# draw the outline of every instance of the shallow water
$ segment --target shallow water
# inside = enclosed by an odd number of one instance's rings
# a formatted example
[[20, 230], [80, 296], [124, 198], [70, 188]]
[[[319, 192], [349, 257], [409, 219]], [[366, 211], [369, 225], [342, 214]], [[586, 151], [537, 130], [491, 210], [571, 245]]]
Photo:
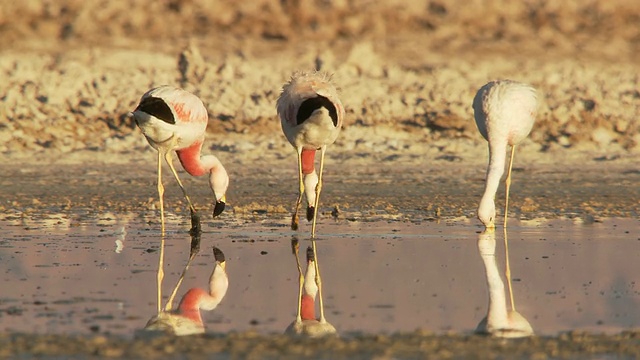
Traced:
[[[62, 215], [41, 219], [7, 215], [0, 221], [0, 255], [4, 270], [1, 276], [0, 325], [4, 331], [43, 333], [108, 333], [132, 337], [156, 312], [156, 272], [158, 258], [159, 226], [143, 216], [104, 214], [94, 218], [72, 218]], [[319, 224], [318, 259], [321, 271], [327, 319], [342, 333], [356, 331], [367, 333], [409, 331], [419, 328], [437, 332], [472, 332], [487, 312], [488, 292], [483, 263], [478, 252], [477, 241], [481, 230], [476, 221], [425, 222], [419, 223], [392, 221], [359, 222], [346, 220], [335, 222], [326, 219]], [[569, 220], [511, 221], [508, 233], [514, 292], [517, 309], [531, 324], [537, 334], [555, 334], [561, 331], [579, 329], [600, 332], [617, 332], [640, 324], [638, 275], [640, 250], [639, 219], [606, 219], [601, 222], [587, 223]], [[245, 221], [239, 219], [203, 223], [202, 247], [178, 293], [178, 298], [190, 287], [206, 287], [214, 262], [211, 246], [218, 246], [226, 253], [230, 290], [217, 309], [203, 314], [208, 332], [255, 330], [264, 333], [281, 333], [294, 318], [297, 294], [297, 269], [290, 245], [294, 232], [289, 230], [286, 218]], [[189, 256], [190, 244], [188, 225], [171, 218], [167, 224], [164, 296], [165, 302]], [[496, 231], [497, 261], [503, 273], [504, 255], [502, 231]], [[299, 233], [302, 254], [309, 243], [305, 237], [310, 227], [304, 222]]]

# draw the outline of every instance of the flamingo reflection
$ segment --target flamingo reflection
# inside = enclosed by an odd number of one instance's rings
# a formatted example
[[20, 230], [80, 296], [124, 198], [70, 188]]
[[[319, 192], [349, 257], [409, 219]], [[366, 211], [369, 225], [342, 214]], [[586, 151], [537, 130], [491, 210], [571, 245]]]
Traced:
[[[484, 264], [489, 294], [489, 304], [487, 314], [478, 325], [476, 329], [476, 333], [485, 334], [503, 338], [514, 338], [525, 337], [534, 335], [534, 331], [528, 321], [519, 313], [515, 309], [515, 303], [511, 295], [511, 310], [507, 310], [507, 300], [504, 285], [497, 265], [495, 253], [496, 246], [495, 231], [490, 230], [486, 230], [479, 235], [477, 246]], [[510, 278], [508, 281], [509, 290], [511, 288]], [[505, 229], [504, 235], [507, 236]]]
[[285, 334], [296, 335], [305, 337], [314, 338], [332, 335], [338, 335], [335, 327], [326, 321], [324, 317], [323, 304], [320, 302], [320, 317], [316, 319], [315, 312], [315, 299], [318, 292], [318, 286], [316, 282], [316, 272], [314, 252], [312, 247], [308, 247], [306, 252], [307, 262], [306, 273], [303, 275], [302, 269], [299, 258], [299, 244], [298, 240], [294, 238], [291, 243], [293, 253], [295, 257], [299, 276], [298, 279], [299, 288], [297, 300], [297, 310], [296, 319], [285, 329]]
[[192, 233], [191, 251], [189, 259], [164, 309], [155, 316], [149, 320], [144, 329], [149, 330], [161, 331], [180, 336], [204, 333], [205, 329], [200, 310], [211, 310], [215, 309], [225, 296], [229, 285], [228, 278], [226, 271], [226, 263], [224, 253], [217, 247], [212, 248], [215, 260], [214, 268], [209, 280], [209, 291], [199, 288], [192, 288], [187, 291], [180, 301], [177, 309], [173, 310], [173, 300], [185, 276], [190, 264], [199, 251], [200, 237], [200, 232]]

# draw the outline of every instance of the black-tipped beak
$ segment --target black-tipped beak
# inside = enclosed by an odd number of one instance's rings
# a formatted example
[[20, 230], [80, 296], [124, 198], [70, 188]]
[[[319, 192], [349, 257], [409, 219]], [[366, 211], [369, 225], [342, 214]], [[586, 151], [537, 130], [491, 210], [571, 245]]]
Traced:
[[221, 200], [222, 201], [216, 201], [215, 206], [214, 204], [213, 216], [214, 218], [221, 214], [224, 211], [225, 207], [225, 202]]
[[213, 247], [213, 251], [214, 257], [216, 261], [221, 263], [225, 262], [225, 256], [223, 252], [218, 248], [217, 247]]
[[314, 216], [314, 207], [312, 206], [308, 206], [307, 209], [306, 217], [308, 221], [312, 221]]
[[315, 257], [314, 254], [313, 249], [310, 245], [308, 248], [307, 246], [307, 261], [310, 262], [314, 261]]

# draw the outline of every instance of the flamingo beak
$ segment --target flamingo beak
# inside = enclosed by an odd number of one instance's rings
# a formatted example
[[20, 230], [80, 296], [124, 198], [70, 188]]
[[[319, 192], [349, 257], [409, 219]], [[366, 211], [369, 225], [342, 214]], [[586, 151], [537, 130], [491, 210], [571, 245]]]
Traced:
[[226, 196], [223, 196], [218, 202], [217, 200], [214, 206], [213, 215], [214, 218], [221, 214], [224, 211], [225, 207], [226, 203], [225, 205]]
[[311, 262], [315, 261], [315, 256], [313, 250], [314, 249], [310, 246], [308, 247], [307, 248], [306, 256], [307, 258], [307, 262], [311, 263]]
[[494, 231], [495, 229], [495, 221], [494, 223], [493, 219], [492, 217], [489, 221], [489, 223], [485, 225], [486, 230], [490, 231]]
[[314, 213], [315, 211], [313, 206], [308, 206], [307, 209], [306, 217], [308, 221], [312, 221], [314, 216]]
[[216, 261], [221, 268], [226, 271], [226, 262], [224, 253], [218, 248], [217, 247], [213, 247], [213, 249], [214, 257]]
[[214, 246], [213, 248], [213, 252], [215, 260], [219, 262], [224, 262], [225, 260], [225, 256], [223, 252], [218, 248]]

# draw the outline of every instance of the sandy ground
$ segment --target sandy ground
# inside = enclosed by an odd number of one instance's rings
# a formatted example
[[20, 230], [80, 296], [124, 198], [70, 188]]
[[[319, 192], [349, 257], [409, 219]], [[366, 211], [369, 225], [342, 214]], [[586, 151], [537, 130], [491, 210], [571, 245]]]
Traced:
[[[637, 217], [640, 208], [638, 156], [640, 149], [640, 71], [636, 57], [640, 47], [640, 5], [630, 1], [525, 1], [514, 4], [501, 1], [331, 1], [162, 1], [150, 2], [64, 0], [55, 2], [33, 1], [0, 3], [0, 161], [3, 170], [0, 209], [8, 213], [39, 214], [101, 210], [132, 211], [155, 209], [153, 152], [127, 115], [147, 89], [160, 84], [179, 85], [201, 97], [210, 113], [206, 151], [219, 156], [233, 177], [228, 198], [233, 216], [286, 215], [295, 194], [290, 193], [295, 181], [295, 155], [281, 133], [274, 106], [282, 84], [294, 70], [319, 68], [333, 73], [348, 114], [341, 137], [329, 151], [323, 217], [338, 207], [340, 216], [374, 220], [393, 218], [424, 220], [440, 217], [473, 219], [483, 183], [487, 150], [473, 123], [471, 101], [476, 90], [491, 79], [506, 78], [532, 83], [539, 91], [540, 109], [535, 128], [517, 154], [512, 212], [520, 218], [569, 217], [591, 221], [610, 216]], [[248, 334], [182, 339], [135, 340], [122, 345], [118, 339], [2, 334], [1, 354], [131, 356], [173, 355], [189, 349], [196, 356], [218, 349], [230, 357], [372, 357], [474, 357], [481, 348], [489, 357], [517, 353], [524, 357], [576, 358], [593, 351], [635, 357], [639, 346], [636, 332], [609, 337], [583, 334], [509, 342], [460, 335], [442, 336], [415, 334], [393, 336], [371, 335], [316, 343], [312, 350], [283, 337], [274, 339]], [[209, 196], [203, 179], [185, 179], [198, 198]], [[121, 188], [133, 184], [145, 189], [122, 195]], [[172, 211], [184, 209], [175, 191]], [[58, 347], [63, 340], [68, 350]]]

